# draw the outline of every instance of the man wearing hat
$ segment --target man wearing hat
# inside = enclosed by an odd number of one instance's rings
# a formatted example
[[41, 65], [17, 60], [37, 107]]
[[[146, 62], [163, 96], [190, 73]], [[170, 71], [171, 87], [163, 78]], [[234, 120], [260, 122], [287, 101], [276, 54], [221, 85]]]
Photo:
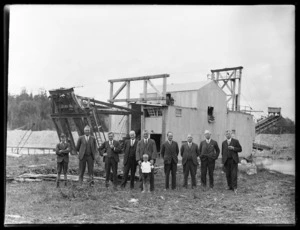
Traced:
[[210, 188], [212, 189], [214, 185], [214, 181], [213, 174], [215, 167], [215, 160], [219, 157], [220, 151], [220, 150], [216, 141], [212, 139], [211, 138], [211, 133], [209, 130], [205, 130], [204, 134], [205, 138], [205, 140], [200, 143], [199, 152], [200, 152], [201, 168], [201, 183], [204, 188], [206, 187], [206, 180], [207, 172], [208, 170]]
[[60, 137], [61, 141], [61, 142], [56, 145], [57, 164], [57, 177], [56, 186], [59, 187], [60, 177], [62, 171], [63, 169], [65, 184], [66, 187], [67, 183], [67, 174], [69, 158], [69, 153], [71, 150], [70, 144], [66, 142], [66, 137], [64, 133], [61, 133]]
[[86, 166], [87, 163], [88, 168], [88, 172], [90, 185], [94, 185], [93, 176], [93, 172], [94, 162], [95, 156], [97, 152], [96, 139], [92, 136], [90, 134], [90, 128], [89, 126], [85, 126], [84, 131], [85, 134], [82, 136], [80, 136], [77, 142], [76, 149], [79, 153], [79, 183], [82, 184]]

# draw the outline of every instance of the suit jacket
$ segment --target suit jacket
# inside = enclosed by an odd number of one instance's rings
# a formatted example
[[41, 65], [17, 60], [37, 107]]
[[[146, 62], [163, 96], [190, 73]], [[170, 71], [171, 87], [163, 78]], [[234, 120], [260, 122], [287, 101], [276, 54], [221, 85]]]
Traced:
[[[56, 147], [57, 162], [63, 162], [61, 161], [69, 162], [69, 152], [71, 151], [71, 147], [69, 143], [67, 143], [67, 142], [63, 144], [62, 142], [61, 142], [57, 144]], [[62, 153], [59, 153], [60, 150], [63, 150]]]
[[80, 136], [77, 142], [76, 149], [79, 153], [79, 159], [82, 160], [85, 153], [85, 152], [87, 145], [90, 145], [92, 152], [91, 156], [92, 156], [93, 159], [95, 159], [95, 156], [97, 152], [96, 139], [92, 136], [90, 134], [89, 138], [89, 141], [87, 142], [85, 138], [85, 135], [81, 136]]
[[162, 156], [164, 160], [164, 164], [171, 164], [172, 159], [174, 160], [176, 164], [178, 163], [178, 159], [179, 149], [177, 142], [173, 141], [172, 142], [171, 146], [167, 140], [165, 143], [163, 143], [161, 150], [161, 156]]
[[199, 152], [198, 145], [192, 142], [192, 144], [191, 148], [189, 148], [187, 143], [186, 143], [181, 146], [180, 153], [182, 157], [182, 165], [186, 165], [185, 164], [188, 158], [188, 154], [191, 153], [192, 155], [192, 160], [195, 165], [198, 165], [197, 157], [199, 156]]
[[142, 160], [143, 158], [143, 154], [148, 154], [149, 158], [148, 157], [149, 162], [150, 160], [154, 160], [154, 162], [155, 162], [157, 155], [157, 151], [156, 144], [154, 140], [149, 138], [148, 141], [147, 146], [144, 142], [144, 139], [142, 139], [138, 142], [136, 152], [136, 161]]
[[220, 151], [219, 147], [218, 146], [217, 142], [212, 139], [211, 139], [209, 144], [207, 144], [206, 140], [205, 140], [201, 142], [200, 143], [199, 151], [200, 155], [200, 159], [203, 160], [209, 159], [207, 160], [212, 161], [213, 161], [217, 159], [219, 157]]
[[234, 161], [237, 163], [239, 162], [238, 153], [242, 151], [242, 148], [238, 140], [233, 138], [231, 140], [230, 146], [233, 146], [234, 148], [234, 150], [230, 150], [228, 149], [228, 145], [227, 140], [223, 141], [222, 146], [222, 161], [224, 165], [227, 159], [229, 151], [230, 152]]
[[99, 148], [101, 157], [102, 155], [103, 157], [103, 151], [107, 153], [107, 156], [104, 157], [107, 157], [112, 156], [114, 158], [116, 162], [119, 162], [119, 154], [122, 152], [121, 147], [119, 142], [115, 140], [113, 140], [113, 142], [114, 148], [111, 148], [108, 141], [103, 142], [101, 146]]
[[[131, 143], [131, 139], [127, 140], [126, 140], [124, 144], [124, 155], [123, 164], [126, 165], [127, 163], [127, 159], [128, 161], [130, 151]], [[133, 151], [136, 155], [136, 150], [138, 142], [138, 141], [136, 138], [133, 146]]]

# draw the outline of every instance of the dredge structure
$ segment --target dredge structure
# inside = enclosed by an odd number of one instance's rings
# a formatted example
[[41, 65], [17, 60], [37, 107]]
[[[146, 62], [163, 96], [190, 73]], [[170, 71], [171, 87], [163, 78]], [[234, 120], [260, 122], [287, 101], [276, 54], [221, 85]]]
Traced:
[[88, 124], [91, 128], [91, 133], [96, 139], [97, 147], [99, 147], [106, 139], [104, 132], [107, 132], [107, 126], [104, 118], [111, 114], [120, 115], [142, 114], [141, 112], [126, 107], [120, 106], [86, 97], [79, 96], [74, 94], [74, 88], [58, 88], [60, 89], [51, 90], [49, 91], [50, 95], [51, 105], [52, 111], [50, 115], [56, 129], [59, 139], [61, 133], [65, 133], [69, 142], [70, 142], [72, 150], [71, 154], [77, 154], [75, 147], [76, 145], [74, 138], [72, 134], [72, 127], [75, 128], [79, 136], [84, 134], [84, 127]]

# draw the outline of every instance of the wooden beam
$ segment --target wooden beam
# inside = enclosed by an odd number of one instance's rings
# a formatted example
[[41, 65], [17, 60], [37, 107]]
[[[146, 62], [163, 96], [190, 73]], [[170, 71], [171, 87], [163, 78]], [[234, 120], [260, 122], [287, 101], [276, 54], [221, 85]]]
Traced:
[[111, 101], [113, 102], [133, 102], [148, 101], [154, 101], [163, 100], [166, 98], [162, 97], [151, 97], [147, 98], [138, 98], [122, 99], [115, 99]]
[[213, 73], [215, 72], [228, 71], [240, 69], [243, 69], [243, 67], [241, 66], [237, 67], [227, 68], [220, 69], [216, 69], [210, 71]]
[[112, 99], [115, 99], [124, 88], [126, 86], [126, 82], [124, 82], [112, 97]]
[[102, 113], [109, 114], [111, 111], [113, 115], [114, 112], [120, 113], [118, 112], [124, 112], [124, 114], [130, 114], [135, 113], [133, 114], [138, 114], [142, 115], [142, 113], [140, 111], [128, 108], [131, 110], [127, 111], [118, 110], [106, 109], [99, 109], [95, 110], [98, 111]]
[[126, 111], [111, 110], [98, 110], [97, 108], [97, 114], [107, 114], [122, 115], [128, 115], [131, 113]]
[[143, 94], [143, 95], [146, 100], [147, 96], [147, 80], [144, 80]]
[[115, 79], [111, 79], [107, 81], [109, 82], [116, 82], [131, 81], [146, 80], [152, 79], [163, 78], [169, 77], [169, 74], [161, 74], [159, 75], [152, 75], [137, 77], [125, 78]]
[[[129, 133], [130, 132], [131, 124], [132, 117], [130, 113], [127, 117], [126, 124], [127, 132], [125, 133]], [[126, 99], [130, 99], [130, 81], [127, 81], [126, 84], [127, 84], [127, 88]], [[131, 105], [128, 101], [127, 103], [127, 107], [130, 109], [131, 109]]]
[[231, 99], [233, 97], [230, 95], [230, 96], [227, 100], [226, 102], [228, 103]]
[[[126, 107], [115, 105], [114, 104], [101, 101], [95, 100], [96, 99], [91, 99], [91, 102], [95, 102], [96, 103], [105, 105], [109, 107], [110, 108], [117, 108], [129, 111], [130, 111], [132, 110]], [[110, 101], [115, 102], [116, 102], [120, 100], [124, 100], [122, 99], [114, 99]]]
[[113, 82], [110, 82], [110, 100], [113, 99]]
[[241, 83], [242, 69], [240, 69], [239, 72], [239, 77], [238, 92], [238, 96], [237, 105], [239, 111], [240, 105], [241, 91]]
[[127, 86], [126, 99], [130, 99], [130, 81], [128, 81], [126, 82]]
[[[150, 80], [147, 80], [147, 81], [149, 84], [157, 93], [159, 96], [161, 93], [159, 91], [153, 84]], [[165, 77], [164, 79], [166, 79]]]
[[53, 118], [74, 118], [87, 117], [88, 115], [84, 113], [80, 113], [72, 114], [63, 113], [61, 114], [50, 114], [50, 117]]
[[224, 82], [223, 86], [220, 88], [222, 89], [226, 86], [232, 94], [232, 89], [228, 86], [227, 82]]
[[166, 97], [166, 92], [167, 84], [167, 80], [165, 77], [163, 80], [163, 87], [162, 94], [164, 95], [162, 95], [165, 99]]
[[235, 94], [236, 86], [236, 81], [235, 80], [231, 83], [233, 83], [232, 90], [232, 110], [235, 111], [236, 111], [236, 96], [235, 98], [236, 92]]

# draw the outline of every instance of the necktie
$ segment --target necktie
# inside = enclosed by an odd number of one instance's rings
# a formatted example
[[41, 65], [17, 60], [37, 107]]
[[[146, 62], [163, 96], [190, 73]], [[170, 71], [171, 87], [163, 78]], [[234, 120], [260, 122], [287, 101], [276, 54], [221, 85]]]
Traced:
[[133, 140], [131, 140], [131, 146], [133, 146]]
[[191, 143], [188, 143], [189, 148], [191, 148]]
[[88, 136], [86, 136], [86, 140], [88, 143]]
[[145, 144], [147, 144], [147, 139], [145, 139]]

